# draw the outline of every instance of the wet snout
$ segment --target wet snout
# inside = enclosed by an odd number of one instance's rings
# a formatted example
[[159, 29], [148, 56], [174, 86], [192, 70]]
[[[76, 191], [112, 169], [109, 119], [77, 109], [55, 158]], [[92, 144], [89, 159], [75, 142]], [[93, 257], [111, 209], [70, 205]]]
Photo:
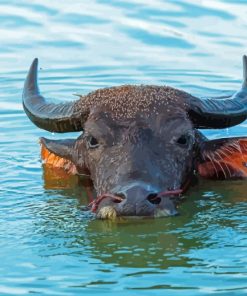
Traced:
[[169, 197], [159, 197], [160, 190], [152, 185], [141, 182], [135, 182], [124, 186], [120, 189], [114, 192], [114, 194], [122, 198], [122, 201], [115, 203], [114, 207], [116, 211], [119, 216], [158, 216], [156, 217], [175, 215], [177, 212], [174, 204]]
[[170, 191], [162, 192], [157, 188], [149, 184], [142, 182], [135, 182], [117, 188], [112, 192], [114, 193], [104, 194], [97, 199], [96, 204], [97, 212], [97, 217], [103, 219], [113, 219], [117, 216], [138, 216], [157, 217], [172, 216], [177, 214], [176, 207], [173, 199], [174, 195], [172, 195], [178, 191]]
[[154, 200], [158, 193], [157, 189], [147, 184], [143, 183], [136, 183], [132, 184], [129, 184], [125, 186], [115, 193], [122, 197], [123, 201], [117, 204], [116, 208], [117, 212], [121, 215], [128, 216], [148, 216], [153, 215], [154, 210], [156, 207], [156, 205], [159, 201]]

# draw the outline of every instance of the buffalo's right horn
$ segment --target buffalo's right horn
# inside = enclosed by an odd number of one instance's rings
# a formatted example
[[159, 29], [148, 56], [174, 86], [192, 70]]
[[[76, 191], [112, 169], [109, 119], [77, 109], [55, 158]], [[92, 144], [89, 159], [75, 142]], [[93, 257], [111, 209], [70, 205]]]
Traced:
[[37, 81], [37, 77], [38, 59], [36, 58], [33, 62], [31, 66], [24, 85], [23, 96], [23, 106], [26, 113], [30, 120], [36, 125], [40, 128], [44, 129], [51, 132], [55, 132], [62, 133], [68, 132], [83, 131], [83, 126], [88, 114], [88, 110], [82, 110], [80, 103], [80, 108], [76, 108], [76, 101], [65, 103], [56, 104], [52, 103], [47, 103], [45, 98], [40, 94]]

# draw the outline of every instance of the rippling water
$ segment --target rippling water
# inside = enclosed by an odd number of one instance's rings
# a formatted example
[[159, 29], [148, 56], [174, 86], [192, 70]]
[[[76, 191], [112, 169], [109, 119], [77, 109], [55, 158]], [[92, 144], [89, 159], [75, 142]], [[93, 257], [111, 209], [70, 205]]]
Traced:
[[[43, 136], [58, 138], [62, 136], [52, 135], [33, 126], [22, 111], [21, 96], [24, 78], [32, 59], [37, 56], [41, 60], [40, 83], [45, 96], [70, 101], [75, 93], [84, 93], [102, 87], [128, 83], [144, 83], [167, 84], [201, 96], [220, 95], [231, 93], [239, 88], [242, 74], [241, 56], [247, 53], [246, 23], [247, 1], [166, 0], [77, 1], [40, 0], [29, 1], [1, 0], [0, 5], [0, 155], [0, 295], [19, 295], [33, 293], [52, 295], [96, 294], [139, 295], [204, 295], [208, 294], [231, 295], [247, 295], [247, 181], [221, 182], [201, 181], [186, 194], [187, 199], [180, 207], [180, 216], [166, 219], [126, 221], [116, 223], [97, 221], [81, 209], [88, 202], [77, 178], [59, 179], [42, 170], [39, 155], [38, 137]], [[247, 135], [246, 122], [239, 126], [226, 130], [204, 131], [211, 138], [230, 136]]]

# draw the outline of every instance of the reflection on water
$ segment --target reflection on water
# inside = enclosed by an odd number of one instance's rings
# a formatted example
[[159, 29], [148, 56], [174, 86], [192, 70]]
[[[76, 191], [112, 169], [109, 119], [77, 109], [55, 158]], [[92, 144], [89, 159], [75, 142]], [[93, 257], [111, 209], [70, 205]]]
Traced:
[[[44, 136], [56, 139], [64, 137], [76, 137], [78, 134], [54, 135], [38, 129], [31, 124], [22, 110], [21, 97], [23, 81], [31, 60], [37, 55], [41, 60], [40, 83], [45, 96], [61, 100], [72, 100], [75, 93], [85, 93], [100, 87], [129, 83], [145, 83], [168, 84], [201, 96], [226, 95], [238, 89], [241, 81], [241, 57], [246, 51], [246, 1], [219, 0], [211, 1], [153, 1], [139, 0], [109, 1], [101, 0], [88, 2], [76, 0], [73, 4], [58, 0], [10, 1], [0, 2], [0, 40], [1, 44], [0, 55], [0, 158], [0, 294], [24, 295], [30, 293], [53, 295], [95, 294], [144, 295], [156, 295], [163, 292], [169, 295], [205, 295], [210, 293], [224, 295], [247, 295], [247, 222], [246, 181], [218, 182], [201, 180], [186, 193], [185, 200], [179, 207], [180, 216], [160, 219], [122, 219], [115, 222], [95, 220], [91, 213], [84, 211], [84, 206], [89, 203], [83, 185], [91, 186], [85, 179], [67, 176], [61, 171], [43, 170], [40, 160], [38, 138]], [[203, 131], [211, 138], [246, 135], [246, 122], [239, 126], [226, 130]]]

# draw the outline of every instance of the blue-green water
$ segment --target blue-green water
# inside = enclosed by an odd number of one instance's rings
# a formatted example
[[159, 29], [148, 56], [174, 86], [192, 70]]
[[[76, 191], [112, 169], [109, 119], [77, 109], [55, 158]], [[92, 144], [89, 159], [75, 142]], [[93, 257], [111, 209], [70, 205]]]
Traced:
[[[62, 135], [52, 135], [33, 126], [22, 111], [21, 98], [23, 83], [28, 67], [34, 57], [39, 57], [41, 62], [40, 80], [41, 88], [46, 96], [63, 100], [71, 100], [74, 93], [86, 93], [100, 87], [129, 83], [144, 83], [167, 84], [201, 96], [229, 94], [240, 87], [242, 73], [241, 56], [247, 53], [247, 5], [246, 1], [152, 0], [93, 1], [25, 0], [8, 1], [0, 0], [0, 211], [0, 295], [24, 295], [30, 293], [46, 295], [110, 295], [205, 295], [209, 294], [230, 295], [247, 295], [247, 181], [221, 182], [201, 181], [186, 194], [187, 199], [180, 207], [181, 216], [156, 220], [135, 220], [118, 223], [97, 221], [81, 209], [88, 202], [77, 178], [66, 180], [46, 180], [40, 161], [38, 140], [40, 136], [60, 139]], [[243, 124], [228, 130], [204, 131], [211, 138], [230, 136], [247, 135], [247, 124]]]

